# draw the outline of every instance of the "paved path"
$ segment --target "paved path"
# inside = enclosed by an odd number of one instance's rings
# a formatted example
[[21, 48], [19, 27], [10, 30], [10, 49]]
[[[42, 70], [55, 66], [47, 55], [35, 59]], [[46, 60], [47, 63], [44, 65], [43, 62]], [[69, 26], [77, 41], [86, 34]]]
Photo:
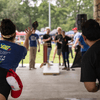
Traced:
[[[75, 71], [66, 71], [61, 69], [62, 67], [63, 66], [59, 66], [60, 70], [60, 75], [43, 75], [43, 68], [39, 68], [40, 64], [36, 64], [36, 69], [29, 70], [29, 66], [28, 64], [24, 64], [25, 68], [17, 68], [17, 73], [20, 77], [23, 83], [24, 89], [23, 87], [23, 91], [21, 95], [18, 99], [13, 99], [10, 95], [8, 100], [100, 100], [100, 91], [96, 93], [88, 93], [85, 88], [83, 83], [80, 82], [80, 68], [76, 68]], [[54, 64], [54, 66], [58, 66], [58, 64]], [[92, 98], [99, 98], [97, 99], [90, 99]], [[88, 99], [83, 99], [86, 98]], [[69, 98], [71, 99], [68, 99]]]

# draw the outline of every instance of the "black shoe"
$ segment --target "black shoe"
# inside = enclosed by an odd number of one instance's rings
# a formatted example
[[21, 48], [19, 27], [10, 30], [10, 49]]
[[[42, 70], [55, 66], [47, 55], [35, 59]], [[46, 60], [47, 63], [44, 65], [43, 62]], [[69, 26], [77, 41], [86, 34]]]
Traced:
[[67, 67], [63, 68], [61, 69], [63, 70], [67, 70]]
[[52, 60], [51, 63], [54, 63]]

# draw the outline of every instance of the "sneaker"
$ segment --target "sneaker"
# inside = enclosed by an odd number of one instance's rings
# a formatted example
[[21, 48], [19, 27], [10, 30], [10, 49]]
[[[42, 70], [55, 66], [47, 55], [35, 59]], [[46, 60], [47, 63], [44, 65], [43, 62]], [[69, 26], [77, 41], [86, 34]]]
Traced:
[[52, 60], [51, 63], [54, 63]]
[[62, 68], [62, 70], [67, 70], [67, 67], [63, 67], [65, 68]]
[[35, 69], [37, 68], [32, 68]]
[[28, 69], [31, 70], [31, 68]]
[[61, 66], [61, 63], [59, 63], [59, 66]]
[[42, 64], [45, 65], [46, 65], [46, 63]]
[[63, 66], [66, 64], [62, 63], [62, 67]]
[[69, 69], [71, 68], [67, 68], [67, 71], [71, 70]]

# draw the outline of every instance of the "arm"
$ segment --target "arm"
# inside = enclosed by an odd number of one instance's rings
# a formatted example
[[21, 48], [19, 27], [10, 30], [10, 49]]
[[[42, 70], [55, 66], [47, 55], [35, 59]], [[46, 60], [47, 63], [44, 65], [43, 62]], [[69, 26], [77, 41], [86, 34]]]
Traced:
[[84, 46], [80, 44], [82, 43], [79, 41], [79, 46], [82, 48], [84, 48]]
[[39, 38], [38, 40], [38, 45], [39, 49], [38, 47], [38, 52], [40, 52], [40, 47]]
[[33, 28], [31, 32], [31, 30], [28, 26], [28, 31], [27, 29], [25, 30], [26, 34], [24, 45], [24, 46], [28, 51], [29, 45], [29, 36], [32, 34]]
[[43, 39], [43, 42], [49, 41], [51, 38], [47, 38], [49, 39]]
[[95, 83], [97, 82], [84, 82], [85, 88], [86, 88], [88, 92], [97, 92], [99, 89], [100, 85], [98, 84]]
[[74, 49], [79, 40], [79, 38], [77, 38], [73, 46]]

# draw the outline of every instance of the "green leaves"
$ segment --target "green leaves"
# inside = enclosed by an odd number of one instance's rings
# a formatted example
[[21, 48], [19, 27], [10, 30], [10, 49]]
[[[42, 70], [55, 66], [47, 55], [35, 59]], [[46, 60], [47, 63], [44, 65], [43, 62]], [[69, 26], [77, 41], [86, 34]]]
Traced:
[[[24, 31], [26, 27], [31, 27], [32, 23], [37, 20], [39, 24], [38, 30], [40, 30], [42, 28], [48, 27], [49, 25], [49, 4], [48, 0], [42, 0], [42, 2], [37, 8], [38, 0], [30, 0], [34, 2], [30, 5], [30, 4], [29, 0], [24, 0], [24, 1], [21, 5], [22, 0], [0, 0], [0, 20], [2, 20], [4, 18], [9, 18], [14, 22], [16, 26], [18, 31]], [[75, 27], [76, 19], [77, 14], [87, 14], [87, 17], [88, 19], [93, 18], [93, 0], [56, 0], [56, 5], [51, 4], [51, 30], [52, 30], [60, 26], [63, 30], [68, 31]]]

